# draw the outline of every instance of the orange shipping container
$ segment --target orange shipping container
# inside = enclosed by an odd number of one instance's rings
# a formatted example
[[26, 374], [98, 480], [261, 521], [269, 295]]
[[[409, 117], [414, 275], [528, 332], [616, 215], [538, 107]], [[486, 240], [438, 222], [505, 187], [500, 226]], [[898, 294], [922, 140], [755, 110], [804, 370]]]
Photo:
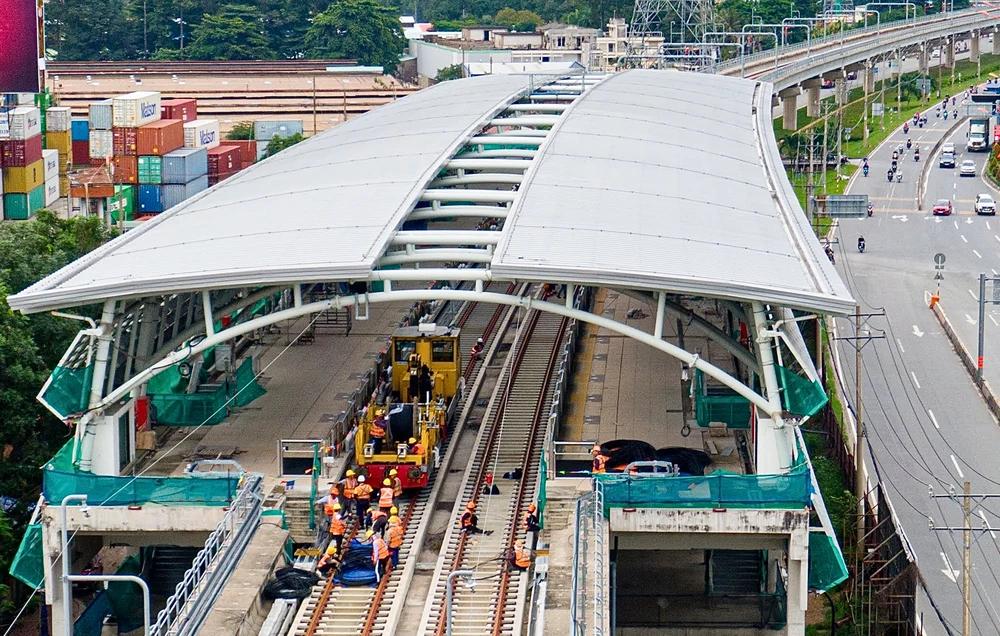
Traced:
[[173, 99], [161, 101], [161, 119], [176, 119], [185, 122], [195, 121], [197, 118], [197, 107], [195, 99]]
[[146, 124], [138, 129], [137, 146], [137, 155], [161, 156], [184, 146], [184, 134], [183, 121], [179, 119], [166, 119]]
[[117, 127], [113, 129], [113, 155], [126, 155], [133, 156], [137, 155], [137, 146], [138, 128], [131, 128]]
[[114, 174], [113, 183], [138, 184], [138, 158], [135, 156], [116, 156], [113, 158]]

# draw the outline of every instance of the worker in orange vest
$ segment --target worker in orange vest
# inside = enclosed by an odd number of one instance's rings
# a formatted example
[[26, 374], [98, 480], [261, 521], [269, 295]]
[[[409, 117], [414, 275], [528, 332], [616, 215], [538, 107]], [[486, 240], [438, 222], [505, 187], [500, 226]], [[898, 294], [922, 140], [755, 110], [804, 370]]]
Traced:
[[332, 505], [332, 513], [330, 517], [329, 534], [331, 535], [331, 539], [339, 552], [342, 548], [343, 536], [346, 530], [346, 525], [341, 512], [341, 506], [339, 502]]
[[358, 477], [358, 485], [354, 488], [355, 512], [359, 523], [365, 523], [367, 528], [366, 515], [369, 509], [372, 491], [372, 487], [365, 482], [365, 478], [363, 475]]
[[478, 527], [478, 516], [475, 514], [476, 504], [473, 500], [467, 503], [466, 510], [461, 514], [460, 522], [461, 530], [471, 534], [475, 534], [480, 533], [485, 534], [489, 534]]
[[372, 561], [379, 581], [386, 572], [391, 558], [388, 547], [382, 536], [370, 530], [366, 534], [366, 539], [370, 540], [372, 544]]
[[350, 469], [346, 471], [346, 475], [343, 484], [343, 495], [346, 501], [351, 501], [354, 499], [354, 489], [358, 486], [358, 481], [355, 475], [355, 471]]
[[336, 565], [335, 559], [338, 549], [335, 545], [330, 545], [317, 564], [317, 571], [319, 571], [321, 575], [325, 576], [335, 569]]
[[510, 566], [514, 569], [522, 571], [527, 570], [531, 564], [531, 552], [524, 547], [523, 541], [518, 540], [515, 545], [508, 559]]
[[537, 508], [535, 504], [530, 504], [527, 511], [523, 514], [523, 529], [527, 532], [539, 532], [539, 519], [537, 513]]
[[603, 452], [599, 444], [595, 444], [592, 449], [593, 462], [592, 467], [592, 474], [601, 474], [605, 472], [606, 463], [608, 458]]
[[403, 542], [404, 532], [400, 519], [394, 514], [389, 518], [388, 525], [388, 536], [387, 543], [393, 566], [394, 567], [398, 566], [399, 554], [400, 549]]
[[370, 513], [371, 527], [373, 531], [384, 537], [385, 531], [389, 516], [387, 511], [384, 511], [380, 508], [376, 509], [372, 509]]
[[378, 507], [386, 513], [389, 509], [393, 507], [394, 492], [392, 487], [392, 483], [390, 479], [387, 478], [383, 480], [383, 485], [380, 490]]
[[418, 442], [417, 438], [411, 437], [408, 441], [409, 447], [410, 445], [409, 452], [410, 454], [423, 455], [424, 451], [423, 444]]
[[378, 454], [382, 452], [382, 447], [384, 439], [386, 435], [386, 422], [383, 412], [379, 410], [370, 428], [370, 437], [374, 445], [374, 453]]
[[392, 482], [393, 494], [395, 498], [399, 498], [402, 495], [403, 489], [401, 480], [398, 476], [398, 471], [395, 469], [391, 469], [389, 474], [391, 482]]

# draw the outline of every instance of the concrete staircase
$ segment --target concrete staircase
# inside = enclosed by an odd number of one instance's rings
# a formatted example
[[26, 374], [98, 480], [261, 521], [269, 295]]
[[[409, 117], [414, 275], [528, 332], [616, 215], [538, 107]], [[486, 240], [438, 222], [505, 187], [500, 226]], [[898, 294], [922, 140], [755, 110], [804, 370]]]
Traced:
[[[285, 493], [283, 510], [292, 541], [299, 544], [313, 544], [317, 535], [316, 530], [309, 528], [310, 514], [310, 498], [308, 492], [301, 492], [292, 490]], [[316, 514], [316, 520], [317, 524], [321, 522], [321, 514]]]
[[182, 580], [201, 548], [162, 545], [153, 547], [150, 565], [148, 570], [150, 591], [155, 594], [169, 597], [174, 594], [176, 585]]

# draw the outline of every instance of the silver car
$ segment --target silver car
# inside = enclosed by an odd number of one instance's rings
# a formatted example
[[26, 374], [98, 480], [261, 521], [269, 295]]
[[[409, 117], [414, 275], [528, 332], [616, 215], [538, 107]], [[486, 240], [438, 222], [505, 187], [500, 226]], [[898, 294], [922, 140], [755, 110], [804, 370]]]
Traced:
[[976, 197], [975, 208], [977, 215], [996, 215], [996, 204], [992, 196], [988, 194], [980, 194]]
[[971, 160], [965, 160], [961, 163], [960, 170], [960, 176], [975, 176], [977, 172], [975, 162]]

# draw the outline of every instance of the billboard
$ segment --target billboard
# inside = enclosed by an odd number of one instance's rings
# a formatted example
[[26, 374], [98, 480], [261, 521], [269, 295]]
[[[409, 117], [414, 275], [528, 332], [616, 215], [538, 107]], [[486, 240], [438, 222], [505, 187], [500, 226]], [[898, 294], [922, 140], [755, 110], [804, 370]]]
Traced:
[[39, 54], [37, 8], [36, 0], [0, 0], [0, 93], [40, 93], [39, 70]]

